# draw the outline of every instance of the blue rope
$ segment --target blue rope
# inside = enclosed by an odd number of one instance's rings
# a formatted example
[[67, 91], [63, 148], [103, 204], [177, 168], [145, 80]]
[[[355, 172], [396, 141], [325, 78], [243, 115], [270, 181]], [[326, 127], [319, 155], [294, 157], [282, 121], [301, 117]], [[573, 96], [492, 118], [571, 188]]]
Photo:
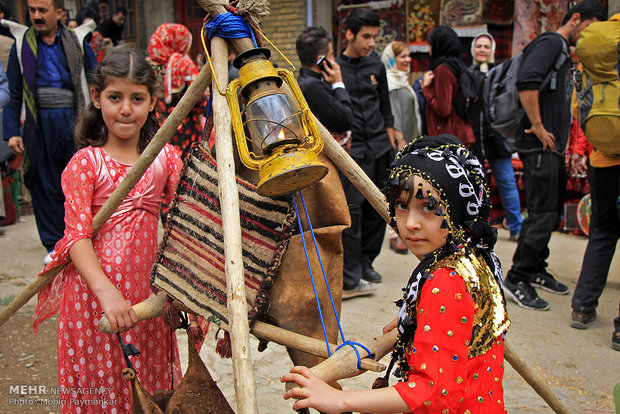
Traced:
[[292, 197], [294, 207], [296, 214], [298, 225], [306, 259], [314, 293], [318, 311], [321, 322], [325, 340], [328, 353], [329, 356], [331, 356], [331, 352], [329, 344], [329, 340], [327, 335], [326, 328], [318, 295], [314, 278], [309, 258], [302, 225], [296, 201], [294, 195]]
[[[367, 351], [368, 357], [372, 357], [371, 351], [363, 345], [357, 342], [345, 340], [344, 334], [342, 328], [331, 292], [318, 247], [306, 204], [301, 190], [299, 193], [304, 209], [306, 217], [317, 255], [334, 314], [343, 343], [335, 351], [347, 345], [352, 347], [357, 356], [357, 368], [361, 371], [361, 357], [356, 347], [357, 345]], [[325, 338], [327, 348], [329, 357], [331, 352], [327, 335], [324, 321], [317, 292], [313, 274], [308, 256], [307, 248], [303, 234], [304, 233], [299, 215], [294, 195], [292, 197], [302, 241], [315, 296]]]
[[345, 341], [335, 350], [337, 351], [344, 346], [348, 345], [352, 347], [355, 352], [357, 356], [358, 361], [357, 364], [357, 368], [362, 371], [361, 362], [361, 357], [356, 347], [357, 346], [358, 346], [364, 349], [367, 353], [369, 358], [373, 357], [371, 352], [367, 347], [360, 343], [352, 341]]
[[[241, 17], [229, 12], [228, 12], [217, 15], [207, 23], [205, 25], [208, 39], [211, 39], [215, 36], [223, 38], [240, 38], [249, 37], [253, 40], [254, 47], [257, 47], [256, 39], [253, 31], [249, 23]], [[208, 122], [212, 105], [212, 95], [211, 93], [209, 100], [206, 113], [206, 118]], [[204, 141], [204, 136], [206, 131], [207, 121], [204, 126], [201, 140]]]
[[248, 22], [241, 17], [230, 12], [226, 12], [215, 16], [215, 17], [205, 24], [205, 28], [207, 32], [207, 36], [210, 40], [215, 36], [226, 38], [234, 38], [232, 39], [250, 37], [252, 40], [255, 47], [257, 47], [257, 44], [254, 33]]
[[344, 342], [344, 336], [333, 298], [326, 275], [319, 250], [318, 246], [310, 219], [305, 200], [301, 191], [299, 192], [309, 226], [315, 249], [319, 262], [324, 279], [325, 283], [332, 306], [333, 311], [339, 328], [340, 335]]

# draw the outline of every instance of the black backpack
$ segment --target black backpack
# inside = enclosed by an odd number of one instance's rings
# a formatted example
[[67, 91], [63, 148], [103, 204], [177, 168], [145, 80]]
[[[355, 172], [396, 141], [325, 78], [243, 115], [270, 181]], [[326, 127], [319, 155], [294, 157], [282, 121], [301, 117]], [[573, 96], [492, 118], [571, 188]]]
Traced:
[[459, 68], [459, 77], [460, 91], [456, 99], [453, 103], [456, 113], [463, 118], [469, 120], [475, 117], [479, 117], [483, 102], [483, 89], [485, 80], [485, 76], [482, 72], [467, 66], [459, 60], [458, 62]]
[[[488, 72], [483, 94], [484, 99], [486, 118], [492, 128], [502, 136], [514, 139], [518, 134], [521, 121], [526, 114], [521, 104], [516, 84], [517, 75], [528, 49], [526, 49], [505, 62], [494, 67]], [[548, 85], [550, 90], [555, 90], [557, 86], [557, 74], [563, 64], [570, 56], [566, 44], [562, 40], [562, 51], [556, 59], [553, 66], [543, 79], [539, 89], [540, 91]], [[542, 35], [561, 36], [552, 31]]]

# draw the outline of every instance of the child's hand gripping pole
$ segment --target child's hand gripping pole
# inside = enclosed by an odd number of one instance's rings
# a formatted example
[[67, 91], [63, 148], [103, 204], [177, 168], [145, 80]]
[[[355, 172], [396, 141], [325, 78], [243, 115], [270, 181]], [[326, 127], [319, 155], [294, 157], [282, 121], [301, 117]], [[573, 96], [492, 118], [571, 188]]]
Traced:
[[[331, 383], [340, 379], [353, 377], [362, 374], [366, 369], [358, 370], [358, 356], [351, 346], [343, 346], [324, 361], [310, 369], [315, 375], [325, 382]], [[371, 352], [377, 362], [392, 350], [397, 338], [397, 330], [395, 328], [386, 334], [363, 343]], [[293, 382], [286, 382], [286, 391], [299, 386]], [[365, 351], [362, 349], [358, 348], [361, 356]]]
[[[162, 291], [155, 295], [152, 295], [147, 299], [133, 306], [132, 307], [138, 319], [138, 322], [141, 321], [158, 317], [162, 315], [164, 303], [165, 303], [168, 295]], [[111, 334], [114, 333], [108, 318], [104, 315], [99, 322], [99, 327], [101, 331], [107, 334]]]

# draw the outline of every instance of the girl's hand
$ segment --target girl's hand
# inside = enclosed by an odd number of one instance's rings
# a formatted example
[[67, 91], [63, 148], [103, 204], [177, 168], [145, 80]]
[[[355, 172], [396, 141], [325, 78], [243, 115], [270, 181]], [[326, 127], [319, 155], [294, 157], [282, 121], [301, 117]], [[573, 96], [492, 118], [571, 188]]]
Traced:
[[312, 407], [322, 412], [329, 413], [341, 413], [344, 409], [343, 403], [344, 392], [331, 387], [311, 372], [309, 368], [302, 366], [296, 366], [291, 369], [289, 374], [284, 375], [281, 379], [281, 382], [293, 381], [300, 386], [286, 392], [283, 397], [285, 399], [293, 398], [297, 399], [292, 408], [298, 410], [308, 407]]
[[99, 301], [105, 314], [109, 321], [113, 332], [122, 332], [130, 329], [138, 323], [137, 317], [133, 309], [126, 301], [122, 294], [110, 280], [103, 271], [96, 255], [94, 251], [91, 239], [85, 238], [78, 241], [70, 248], [69, 253], [72, 260], [75, 266], [82, 278], [88, 285]]
[[113, 332], [123, 332], [129, 330], [137, 324], [138, 320], [134, 310], [126, 301], [122, 294], [115, 286], [110, 283], [110, 286], [95, 293], [109, 322]]
[[398, 317], [395, 317], [395, 318], [383, 327], [383, 333], [384, 335], [388, 333], [397, 327], [398, 321]]
[[424, 73], [423, 78], [423, 87], [425, 87], [431, 84], [431, 83], [434, 78], [434, 74], [432, 71], [428, 71]]

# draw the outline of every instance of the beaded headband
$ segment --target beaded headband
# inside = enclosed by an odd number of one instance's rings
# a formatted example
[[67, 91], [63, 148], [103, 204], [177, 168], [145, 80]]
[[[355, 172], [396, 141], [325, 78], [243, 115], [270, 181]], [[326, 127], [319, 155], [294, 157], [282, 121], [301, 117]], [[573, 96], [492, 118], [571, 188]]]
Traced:
[[[414, 196], [419, 199], [428, 199], [430, 208], [435, 209], [435, 215], [444, 216], [442, 227], [449, 230], [449, 241], [458, 245], [466, 243], [477, 222], [482, 221], [486, 222], [490, 216], [491, 206], [489, 192], [484, 180], [484, 173], [481, 165], [475, 156], [464, 147], [456, 137], [446, 134], [434, 137], [422, 136], [415, 139], [398, 153], [392, 165], [386, 186], [382, 191], [387, 195], [393, 187], [403, 191], [410, 191], [410, 175], [418, 175], [432, 187], [440, 196], [440, 200], [436, 200], [429, 190], [424, 195], [421, 182]], [[393, 221], [395, 214], [394, 206], [390, 206], [390, 214]]]

